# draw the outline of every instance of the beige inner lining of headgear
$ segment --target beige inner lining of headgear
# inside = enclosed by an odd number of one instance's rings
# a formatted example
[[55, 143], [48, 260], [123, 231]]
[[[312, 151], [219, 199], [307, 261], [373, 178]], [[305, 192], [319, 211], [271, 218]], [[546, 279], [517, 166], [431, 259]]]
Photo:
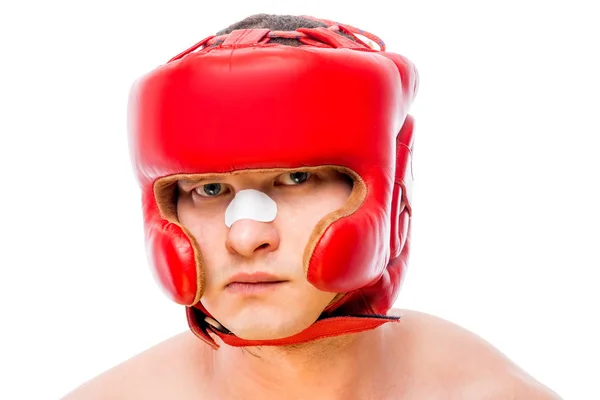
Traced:
[[[330, 168], [344, 174], [352, 180], [352, 191], [345, 205], [339, 209], [328, 214], [317, 223], [309, 239], [303, 255], [303, 268], [306, 276], [311, 256], [319, 240], [327, 228], [334, 222], [355, 212], [363, 202], [367, 194], [367, 188], [363, 179], [356, 173], [349, 168], [332, 165], [324, 165], [316, 167], [257, 169], [240, 170], [227, 173], [177, 174], [159, 178], [154, 185], [154, 192], [158, 208], [162, 218], [180, 227], [188, 238], [194, 251], [197, 279], [197, 291], [193, 303], [188, 306], [193, 306], [199, 301], [203, 294], [205, 280], [202, 255], [198, 243], [192, 234], [179, 222], [177, 214], [177, 181], [184, 179], [189, 180], [216, 179], [233, 175], [248, 173], [258, 173], [263, 172], [272, 173], [276, 172], [281, 173], [298, 171], [307, 172], [312, 172]], [[338, 293], [326, 308], [330, 307], [344, 297], [345, 293]]]

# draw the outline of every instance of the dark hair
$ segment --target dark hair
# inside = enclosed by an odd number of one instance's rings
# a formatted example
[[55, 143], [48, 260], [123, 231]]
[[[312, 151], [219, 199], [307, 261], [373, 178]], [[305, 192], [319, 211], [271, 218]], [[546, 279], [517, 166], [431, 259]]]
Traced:
[[[299, 16], [287, 15], [259, 14], [255, 14], [235, 23], [224, 29], [216, 33], [216, 36], [228, 34], [234, 30], [243, 29], [269, 29], [275, 31], [294, 31], [299, 28], [306, 28], [329, 27], [326, 23], [311, 19]], [[269, 43], [275, 43], [297, 47], [302, 44], [298, 39], [277, 38], [271, 38]], [[344, 36], [349, 39], [354, 40], [350, 35], [338, 31], [336, 33]]]

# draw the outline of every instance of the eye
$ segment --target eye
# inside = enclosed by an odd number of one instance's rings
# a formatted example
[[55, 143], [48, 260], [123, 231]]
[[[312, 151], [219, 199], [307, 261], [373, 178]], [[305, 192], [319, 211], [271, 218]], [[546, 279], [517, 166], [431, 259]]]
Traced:
[[280, 181], [281, 184], [286, 185], [296, 185], [301, 184], [308, 180], [308, 178], [312, 175], [308, 172], [294, 172], [290, 173], [287, 173], [282, 175]]
[[218, 195], [222, 192], [223, 189], [221, 184], [219, 183], [208, 183], [210, 184], [205, 184], [193, 190], [200, 196], [205, 197], [214, 197]]

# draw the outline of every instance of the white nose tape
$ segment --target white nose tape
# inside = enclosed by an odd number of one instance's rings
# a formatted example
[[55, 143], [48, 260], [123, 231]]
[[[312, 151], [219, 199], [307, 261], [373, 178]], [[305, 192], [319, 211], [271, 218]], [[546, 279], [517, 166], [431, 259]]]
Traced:
[[264, 193], [253, 189], [249, 189], [239, 191], [227, 208], [225, 214], [225, 223], [229, 228], [237, 221], [243, 219], [249, 219], [262, 222], [270, 222], [275, 219], [277, 212], [277, 206], [274, 200]]

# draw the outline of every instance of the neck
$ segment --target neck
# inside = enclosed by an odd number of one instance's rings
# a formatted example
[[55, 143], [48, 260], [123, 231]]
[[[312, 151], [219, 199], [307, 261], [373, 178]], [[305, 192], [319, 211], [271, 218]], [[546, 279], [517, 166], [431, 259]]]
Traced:
[[214, 355], [214, 372], [215, 382], [222, 386], [223, 392], [241, 398], [248, 398], [248, 394], [255, 393], [257, 398], [263, 399], [274, 398], [280, 399], [295, 396], [301, 398], [348, 399], [361, 398], [360, 393], [368, 393], [371, 397], [376, 380], [383, 375], [385, 363], [384, 357], [385, 351], [383, 336], [384, 329], [379, 328], [364, 332], [323, 339], [299, 345], [235, 348], [220, 342], [221, 347]]

